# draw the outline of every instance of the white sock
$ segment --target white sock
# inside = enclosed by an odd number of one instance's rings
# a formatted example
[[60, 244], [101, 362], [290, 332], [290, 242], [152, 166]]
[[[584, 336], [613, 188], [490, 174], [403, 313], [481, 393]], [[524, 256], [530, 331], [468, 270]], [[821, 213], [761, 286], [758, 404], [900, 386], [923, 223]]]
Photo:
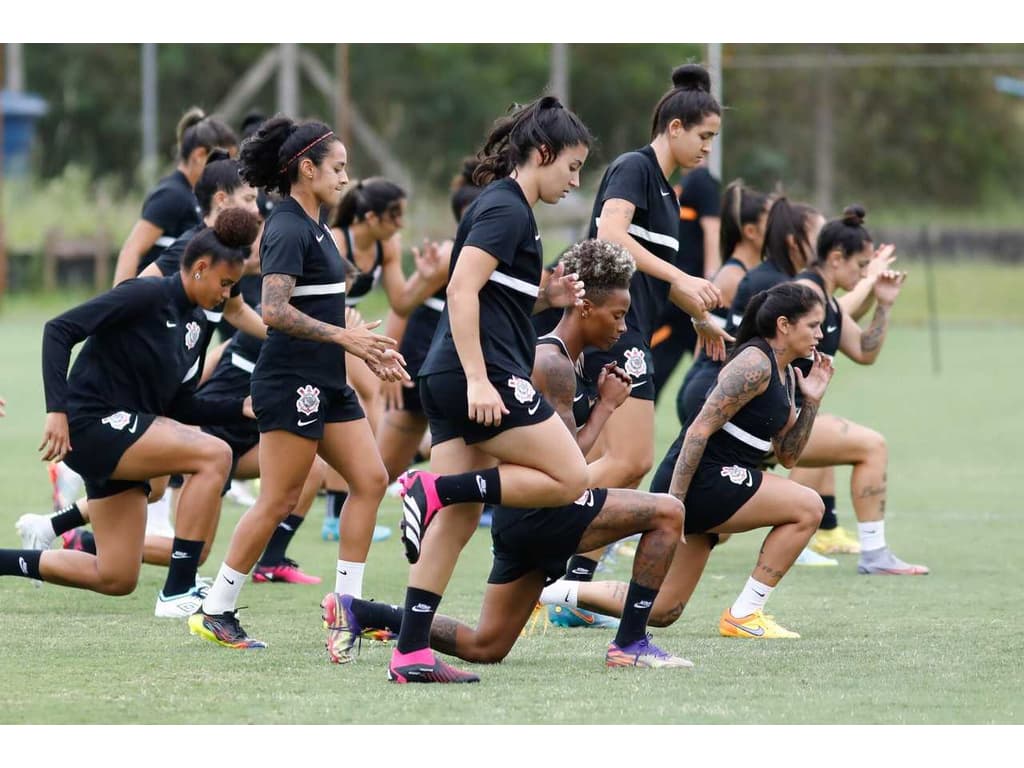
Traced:
[[357, 598], [362, 598], [362, 587], [365, 564], [338, 559], [337, 564], [335, 590], [338, 594], [349, 594]]
[[246, 573], [239, 572], [231, 568], [224, 563], [220, 568], [216, 577], [203, 602], [202, 610], [209, 615], [214, 615], [236, 611], [238, 597], [247, 577]]
[[577, 607], [578, 603], [579, 581], [567, 581], [563, 579], [559, 579], [543, 589], [538, 602], [544, 605], [562, 605], [572, 607]]
[[734, 618], [742, 618], [762, 609], [774, 588], [764, 584], [751, 577], [749, 577], [745, 586], [730, 610]]
[[885, 525], [884, 520], [865, 522], [866, 523], [858, 522], [858, 533], [862, 551], [871, 551], [884, 548], [886, 544], [884, 527]]

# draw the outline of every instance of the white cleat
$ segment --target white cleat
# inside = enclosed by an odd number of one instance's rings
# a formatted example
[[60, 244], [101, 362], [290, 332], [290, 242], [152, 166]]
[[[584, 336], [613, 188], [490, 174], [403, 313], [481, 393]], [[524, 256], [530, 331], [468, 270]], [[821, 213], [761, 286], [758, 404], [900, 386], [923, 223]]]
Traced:
[[838, 562], [836, 559], [824, 556], [816, 552], [809, 548], [804, 548], [803, 550], [794, 562], [795, 565], [808, 566], [837, 566]]
[[243, 481], [237, 480], [232, 480], [229, 489], [225, 495], [239, 505], [246, 507], [250, 507], [254, 505], [257, 500], [248, 489]]
[[37, 550], [48, 550], [56, 538], [50, 516], [31, 513], [26, 513], [19, 518], [15, 525], [17, 531], [21, 538], [23, 548]]
[[165, 597], [162, 591], [158, 593], [154, 615], [159, 618], [172, 618], [186, 619], [200, 608], [206, 593], [206, 588], [195, 587], [183, 594]]

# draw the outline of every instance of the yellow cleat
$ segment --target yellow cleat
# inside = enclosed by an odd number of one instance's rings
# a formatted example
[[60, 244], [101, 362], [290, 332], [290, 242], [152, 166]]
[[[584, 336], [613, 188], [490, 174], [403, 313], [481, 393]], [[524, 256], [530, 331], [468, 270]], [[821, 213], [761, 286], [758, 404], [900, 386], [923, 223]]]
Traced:
[[719, 623], [719, 633], [725, 637], [736, 637], [752, 639], [793, 639], [801, 637], [798, 633], [789, 630], [776, 623], [773, 618], [759, 611], [744, 617], [738, 618], [732, 615], [730, 609], [726, 608], [721, 615]]
[[857, 539], [842, 527], [837, 527], [829, 530], [819, 529], [812, 537], [808, 545], [811, 549], [820, 554], [857, 554], [861, 553], [861, 547]]

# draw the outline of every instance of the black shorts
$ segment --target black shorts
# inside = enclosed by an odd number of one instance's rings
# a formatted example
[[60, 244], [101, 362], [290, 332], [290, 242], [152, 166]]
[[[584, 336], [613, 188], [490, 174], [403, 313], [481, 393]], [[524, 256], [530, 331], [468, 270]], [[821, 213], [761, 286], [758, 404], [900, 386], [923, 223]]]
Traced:
[[637, 399], [653, 401], [655, 397], [654, 376], [654, 359], [647, 341], [640, 332], [628, 328], [616, 344], [607, 351], [589, 347], [584, 353], [584, 375], [590, 380], [596, 382], [603, 366], [613, 361], [623, 368], [631, 377], [633, 382], [630, 396]]
[[139, 439], [152, 424], [156, 416], [151, 414], [120, 411], [107, 413], [77, 414], [69, 418], [70, 441], [73, 449], [65, 458], [65, 463], [83, 477], [87, 499], [98, 499], [109, 497], [134, 488], [139, 488], [148, 496], [151, 489], [147, 481], [114, 480], [110, 478], [124, 453]]
[[697, 340], [697, 334], [690, 316], [671, 303], [663, 313], [660, 324], [652, 336], [651, 345], [655, 374], [654, 380], [656, 395], [660, 395], [662, 389], [685, 354], [693, 355]]
[[546, 585], [565, 575], [567, 562], [578, 550], [583, 534], [603, 508], [608, 496], [607, 488], [588, 489], [572, 504], [560, 508], [523, 509], [499, 507], [494, 510], [491, 529], [493, 556], [493, 565], [487, 583], [496, 584], [510, 583], [535, 570], [544, 571]]
[[680, 423], [684, 424], [703, 407], [710, 390], [714, 387], [722, 367], [717, 365], [704, 365], [693, 369], [693, 374], [686, 377], [677, 396], [676, 409]]
[[257, 419], [259, 433], [283, 430], [308, 439], [322, 440], [325, 424], [358, 420], [365, 416], [354, 390], [346, 384], [336, 387], [313, 383], [306, 379], [292, 376], [283, 376], [272, 379], [253, 379], [251, 383], [252, 403]]
[[500, 395], [509, 413], [502, 416], [500, 426], [486, 426], [468, 418], [467, 380], [460, 370], [427, 375], [419, 380], [420, 398], [429, 423], [433, 446], [455, 438], [462, 438], [467, 445], [483, 442], [513, 428], [527, 426], [544, 422], [554, 414], [554, 410], [542, 395], [534, 389], [530, 380], [507, 373], [489, 372], [488, 378]]
[[419, 415], [424, 415], [424, 410], [420, 395], [419, 384], [416, 380], [416, 375], [411, 370], [410, 373], [415, 386], [402, 389], [402, 395], [403, 399], [402, 410]]
[[[730, 518], [755, 495], [763, 480], [763, 474], [760, 470], [738, 465], [725, 466], [707, 461], [702, 461], [690, 484], [685, 501], [684, 534], [701, 534], [719, 526]], [[674, 468], [681, 450], [682, 434], [672, 445], [657, 470], [650, 486], [651, 493], [669, 493]]]

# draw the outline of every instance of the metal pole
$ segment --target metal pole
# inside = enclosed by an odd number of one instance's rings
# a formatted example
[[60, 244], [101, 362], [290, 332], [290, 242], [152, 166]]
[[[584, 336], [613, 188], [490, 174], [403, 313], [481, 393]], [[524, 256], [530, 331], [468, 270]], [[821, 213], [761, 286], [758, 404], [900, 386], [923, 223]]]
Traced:
[[[707, 52], [708, 58], [709, 72], [711, 79], [712, 94], [718, 102], [722, 103], [723, 84], [722, 43], [709, 43]], [[722, 181], [722, 164], [723, 142], [721, 134], [713, 139], [711, 155], [708, 162], [711, 174], [718, 180]]]
[[936, 285], [933, 264], [932, 245], [933, 239], [930, 231], [928, 232], [927, 241], [927, 246], [924, 250], [924, 263], [926, 282], [926, 293], [932, 365], [933, 374], [940, 375], [942, 368], [941, 364]]
[[349, 52], [349, 43], [340, 43], [335, 45], [335, 77], [336, 83], [335, 106], [335, 124], [342, 141], [346, 148], [351, 148], [352, 132]]
[[569, 58], [568, 43], [555, 43], [551, 45], [550, 70], [550, 80], [552, 93], [567, 107], [569, 106], [570, 90], [569, 65]]
[[7, 43], [5, 52], [6, 68], [5, 87], [9, 90], [18, 93], [24, 91], [24, 77], [23, 54], [22, 44], [18, 43]]
[[294, 119], [298, 117], [299, 109], [299, 81], [298, 58], [298, 44], [290, 43], [281, 43], [280, 48], [280, 57], [278, 74], [277, 93], [278, 110]]
[[142, 43], [141, 48], [141, 77], [142, 89], [141, 98], [142, 102], [141, 119], [142, 145], [142, 161], [141, 170], [143, 179], [147, 188], [155, 181], [158, 161], [158, 72], [156, 43]]
[[816, 205], [819, 211], [827, 218], [832, 216], [834, 201], [834, 141], [833, 118], [833, 69], [827, 62], [816, 75], [815, 138], [815, 189]]

